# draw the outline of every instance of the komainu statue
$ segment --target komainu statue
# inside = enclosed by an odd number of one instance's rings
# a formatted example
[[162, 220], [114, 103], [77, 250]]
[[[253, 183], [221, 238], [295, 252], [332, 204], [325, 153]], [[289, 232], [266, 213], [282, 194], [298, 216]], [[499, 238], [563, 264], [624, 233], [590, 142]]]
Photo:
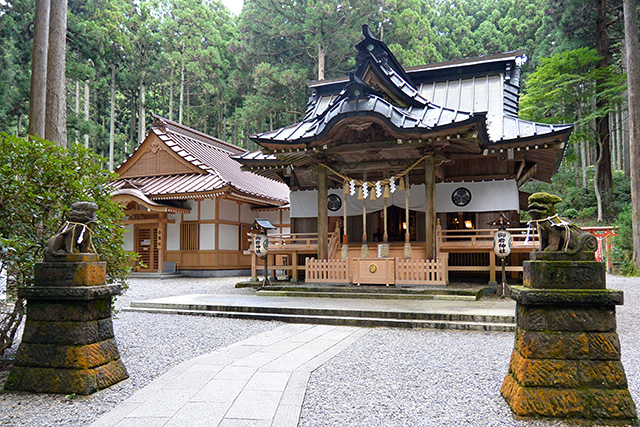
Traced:
[[563, 218], [560, 218], [556, 212], [555, 205], [563, 200], [560, 197], [543, 192], [531, 194], [528, 200], [528, 212], [532, 219], [529, 223], [529, 227], [536, 226], [540, 239], [540, 251], [551, 252], [563, 252], [569, 255], [576, 255], [582, 252], [594, 252], [598, 245], [597, 238], [591, 234], [581, 229], [576, 225]]
[[92, 242], [92, 235], [97, 223], [96, 212], [98, 208], [97, 204], [93, 202], [81, 202], [73, 203], [67, 221], [61, 230], [49, 240], [48, 246], [45, 250], [45, 261], [54, 261], [59, 258], [72, 253], [94, 253], [96, 252]]

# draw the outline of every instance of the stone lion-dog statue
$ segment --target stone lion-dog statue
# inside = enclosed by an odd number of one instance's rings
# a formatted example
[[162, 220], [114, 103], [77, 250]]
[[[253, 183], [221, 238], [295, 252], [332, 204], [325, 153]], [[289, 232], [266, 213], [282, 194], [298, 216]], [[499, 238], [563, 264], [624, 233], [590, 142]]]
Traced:
[[92, 237], [97, 221], [96, 212], [98, 208], [97, 204], [93, 202], [86, 202], [82, 201], [73, 203], [66, 222], [61, 231], [52, 237], [49, 241], [48, 246], [45, 250], [45, 260], [51, 261], [72, 253], [94, 253], [96, 252], [92, 242]]
[[539, 192], [531, 195], [528, 200], [528, 212], [532, 219], [529, 223], [530, 228], [536, 226], [540, 240], [540, 247], [539, 251], [550, 252], [563, 252], [569, 255], [576, 255], [582, 253], [594, 253], [598, 246], [597, 238], [591, 234], [581, 229], [576, 225], [565, 219], [559, 217], [554, 206], [563, 200], [560, 197], [543, 192]]

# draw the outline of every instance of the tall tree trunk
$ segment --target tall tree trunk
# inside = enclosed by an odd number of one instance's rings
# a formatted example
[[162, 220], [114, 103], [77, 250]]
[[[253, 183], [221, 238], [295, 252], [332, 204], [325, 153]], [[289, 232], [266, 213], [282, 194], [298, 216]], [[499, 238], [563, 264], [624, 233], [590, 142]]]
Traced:
[[45, 136], [46, 93], [48, 40], [49, 26], [50, 4], [49, 0], [36, 0], [32, 62], [31, 67], [31, 82], [29, 112], [29, 135], [37, 135], [41, 137]]
[[582, 172], [582, 189], [586, 195], [587, 189], [587, 150], [586, 143], [583, 138], [580, 143], [581, 168]]
[[317, 55], [318, 55], [317, 61], [318, 71], [318, 75], [317, 73], [318, 80], [324, 80], [325, 78], [325, 68], [326, 52], [324, 47], [321, 43], [318, 46], [318, 51]]
[[622, 116], [623, 124], [624, 141], [623, 162], [623, 167], [626, 177], [630, 178], [631, 171], [630, 154], [630, 139], [629, 122], [629, 118], [628, 105], [625, 113], [623, 109], [623, 118]]
[[627, 73], [628, 87], [630, 156], [631, 172], [632, 225], [633, 243], [633, 262], [636, 268], [640, 270], [640, 139], [640, 76], [637, 72], [640, 68], [640, 60], [638, 52], [638, 28], [636, 12], [636, 0], [624, 0], [625, 43], [627, 55], [627, 70], [632, 71]]
[[[76, 79], [75, 86], [75, 108], [74, 113], [75, 111], [76, 118], [78, 118], [80, 114], [80, 81]], [[79, 132], [76, 128], [75, 132], [74, 143], [78, 144]]]
[[616, 108], [616, 122], [618, 147], [617, 151], [616, 164], [618, 170], [623, 170], [623, 163], [624, 139], [624, 133], [622, 123], [622, 105], [618, 104]]
[[16, 136], [20, 136], [20, 135], [22, 132], [22, 113], [18, 113], [17, 124], [16, 132]]
[[[84, 80], [84, 117], [85, 125], [88, 125], [89, 119], [90, 94], [89, 85], [88, 80]], [[85, 148], [89, 148], [89, 134], [85, 132], [83, 135]]]
[[[131, 114], [130, 121], [130, 129], [129, 142], [135, 147], [136, 135], [137, 131], [136, 124], [136, 118], [137, 110], [136, 102], [137, 94], [133, 89], [130, 94], [131, 105], [130, 110]], [[125, 154], [129, 154], [129, 147], [125, 147]]]
[[169, 94], [169, 120], [173, 120], [173, 115], [174, 91], [174, 87], [173, 83], [174, 79], [174, 67], [171, 67], [169, 85], [170, 85]]
[[179, 106], [179, 116], [178, 123], [182, 124], [183, 120], [184, 95], [185, 76], [184, 61], [182, 61], [181, 66], [180, 85]]
[[109, 170], [112, 171], [114, 170], [114, 154], [115, 132], [115, 69], [115, 65], [112, 65], [111, 76], [110, 106], [110, 116], [109, 151]]
[[63, 147], [67, 147], [66, 110], [66, 82], [65, 75], [67, 19], [67, 0], [51, 0], [49, 24], [49, 41], [47, 55], [47, 68], [45, 134], [45, 138]]
[[145, 108], [146, 98], [146, 90], [144, 81], [141, 81], [140, 86], [140, 102], [139, 106], [138, 139], [138, 143], [142, 143], [144, 141], [146, 128], [146, 112]]
[[[597, 188], [600, 192], [601, 205], [598, 209], [598, 220], [607, 219], [611, 219], [611, 198], [612, 190], [611, 156], [610, 139], [609, 114], [605, 114], [601, 119], [597, 120], [597, 126], [598, 142], [596, 148], [596, 170], [594, 178], [594, 188]], [[606, 0], [598, 0], [597, 5], [596, 28], [596, 42], [598, 55], [602, 58], [599, 62], [599, 67], [603, 68], [607, 66], [610, 57], [609, 44], [609, 37], [607, 33], [607, 9]], [[599, 110], [607, 108], [607, 101], [597, 97], [596, 106]], [[596, 90], [601, 91], [602, 81], [596, 81]]]

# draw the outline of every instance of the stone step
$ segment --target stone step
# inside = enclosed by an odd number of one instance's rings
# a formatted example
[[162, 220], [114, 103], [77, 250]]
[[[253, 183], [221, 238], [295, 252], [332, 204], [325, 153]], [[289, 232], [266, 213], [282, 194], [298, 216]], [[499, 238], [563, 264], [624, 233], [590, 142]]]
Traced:
[[359, 298], [382, 299], [429, 300], [458, 301], [475, 301], [479, 298], [475, 295], [444, 294], [412, 293], [370, 292], [333, 292], [329, 291], [323, 292], [319, 291], [285, 290], [274, 290], [262, 288], [256, 292], [257, 295], [264, 296], [304, 297], [333, 298]]
[[468, 301], [450, 301], [370, 300], [338, 298], [333, 301], [327, 298], [306, 298], [247, 296], [242, 297], [228, 296], [187, 295], [179, 297], [171, 297], [155, 300], [132, 302], [131, 308], [123, 310], [187, 314], [215, 315], [222, 312], [226, 316], [253, 318], [276, 319], [285, 321], [306, 323], [321, 322], [331, 324], [368, 324], [372, 326], [428, 327], [462, 329], [466, 328], [488, 330], [486, 324], [496, 324], [497, 330], [504, 330], [506, 325], [512, 325], [507, 329], [511, 330], [515, 320], [513, 309], [500, 303]]
[[347, 326], [374, 327], [393, 327], [463, 330], [512, 332], [515, 330], [515, 324], [508, 321], [493, 321], [485, 322], [481, 321], [432, 319], [433, 320], [349, 316], [271, 313], [251, 312], [198, 310], [179, 308], [138, 307], [130, 307], [123, 310], [129, 312], [141, 312], [167, 314], [195, 315], [213, 317], [239, 318], [259, 320], [270, 320], [294, 323], [323, 324]]
[[271, 286], [258, 288], [259, 291], [303, 292], [311, 293], [352, 294], [385, 294], [408, 295], [450, 295], [471, 296], [478, 299], [487, 293], [488, 286], [473, 285], [465, 286], [408, 286], [404, 287], [398, 286], [364, 286], [342, 285], [292, 285], [290, 286], [284, 285]]

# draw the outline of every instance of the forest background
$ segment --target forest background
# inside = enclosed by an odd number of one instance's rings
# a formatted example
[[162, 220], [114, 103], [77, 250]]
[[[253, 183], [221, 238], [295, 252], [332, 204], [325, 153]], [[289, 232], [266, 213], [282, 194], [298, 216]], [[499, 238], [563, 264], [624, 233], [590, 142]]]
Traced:
[[[523, 67], [524, 79], [520, 118], [552, 123], [576, 123], [561, 167], [552, 184], [529, 183], [525, 191], [551, 191], [563, 197], [560, 213], [585, 224], [600, 221], [611, 223], [623, 213], [630, 222], [629, 145], [625, 83], [622, 0], [246, 0], [240, 16], [233, 16], [222, 3], [211, 0], [69, 0], [66, 71], [68, 141], [83, 144], [108, 158], [110, 140], [114, 147], [113, 155], [103, 166], [112, 169], [124, 160], [146, 136], [151, 112], [247, 148], [257, 149], [246, 135], [292, 124], [302, 118], [309, 94], [308, 80], [341, 77], [355, 66], [355, 44], [361, 40], [361, 25], [366, 23], [386, 43], [405, 67], [524, 49], [528, 59]], [[0, 131], [25, 136], [27, 129], [35, 0], [0, 0]]]

